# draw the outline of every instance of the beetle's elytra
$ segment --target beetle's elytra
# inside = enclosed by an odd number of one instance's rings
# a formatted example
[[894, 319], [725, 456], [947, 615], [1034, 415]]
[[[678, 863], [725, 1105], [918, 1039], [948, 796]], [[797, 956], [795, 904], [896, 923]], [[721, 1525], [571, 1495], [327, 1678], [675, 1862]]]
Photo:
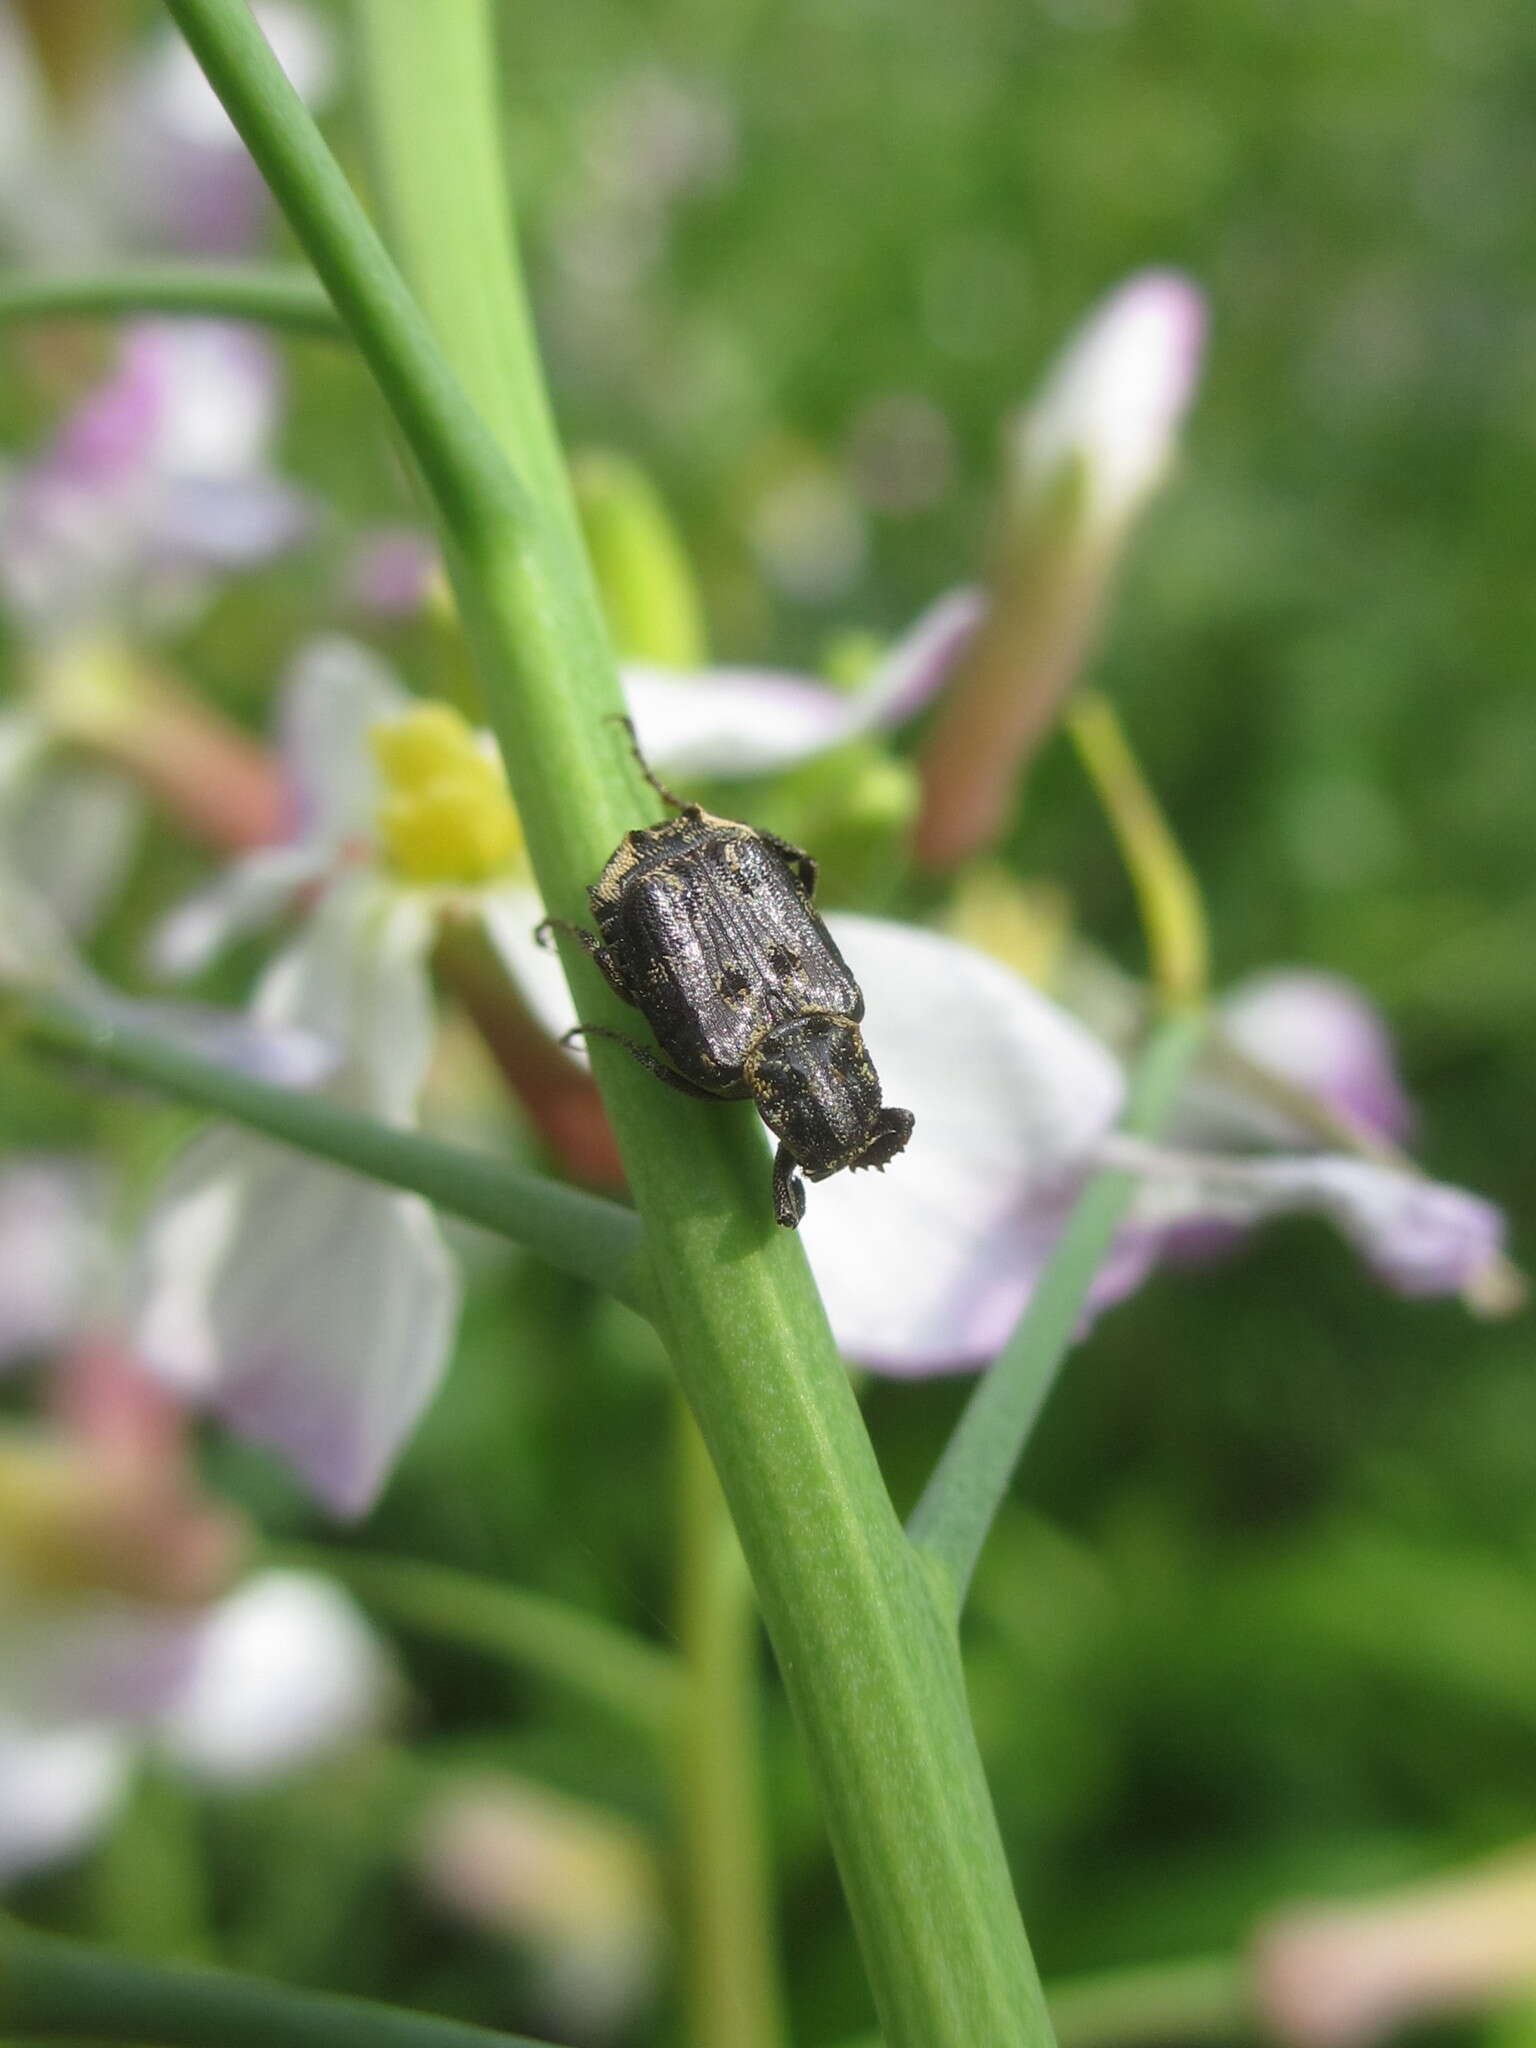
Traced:
[[588, 893], [600, 937], [555, 919], [539, 929], [566, 931], [588, 951], [618, 995], [642, 1011], [670, 1065], [628, 1038], [599, 1026], [577, 1026], [575, 1034], [613, 1036], [656, 1076], [689, 1095], [721, 1099], [751, 1098], [779, 1143], [772, 1173], [778, 1224], [794, 1229], [805, 1212], [801, 1173], [816, 1182], [846, 1168], [883, 1167], [905, 1147], [914, 1125], [911, 1111], [883, 1106], [879, 1080], [861, 1037], [864, 997], [813, 904], [817, 867], [806, 853], [771, 834], [711, 815], [673, 795], [650, 771], [625, 720], [641, 772], [677, 817], [627, 834]]

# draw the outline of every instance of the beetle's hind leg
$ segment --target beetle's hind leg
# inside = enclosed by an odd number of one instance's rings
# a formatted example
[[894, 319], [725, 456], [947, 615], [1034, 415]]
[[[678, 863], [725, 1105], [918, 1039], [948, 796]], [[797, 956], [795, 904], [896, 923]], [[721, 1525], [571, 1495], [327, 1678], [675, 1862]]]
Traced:
[[784, 1144], [780, 1143], [775, 1156], [772, 1179], [776, 1219], [781, 1228], [796, 1229], [804, 1216], [806, 1205], [805, 1188], [797, 1170], [797, 1164]]
[[633, 719], [626, 714], [612, 714], [611, 721], [622, 726], [627, 736], [635, 762], [645, 780], [667, 806], [689, 816], [703, 816], [701, 806], [682, 799], [660, 780], [645, 758], [640, 746]]
[[624, 1034], [608, 1027], [578, 1024], [562, 1036], [561, 1044], [569, 1044], [579, 1038], [602, 1037], [623, 1046], [639, 1064], [663, 1082], [689, 1097], [710, 1101], [722, 1099], [716, 1093], [701, 1086], [667, 1065], [646, 1048]]

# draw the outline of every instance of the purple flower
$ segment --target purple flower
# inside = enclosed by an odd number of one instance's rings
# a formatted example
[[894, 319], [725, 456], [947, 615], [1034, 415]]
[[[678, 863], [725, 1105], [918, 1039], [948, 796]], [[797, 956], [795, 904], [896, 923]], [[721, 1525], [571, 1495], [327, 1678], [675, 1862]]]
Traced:
[[304, 498], [270, 469], [268, 459], [281, 401], [276, 359], [267, 341], [244, 328], [215, 323], [145, 321], [125, 329], [115, 373], [80, 404], [40, 459], [8, 476], [0, 493], [0, 593], [32, 639], [73, 647], [128, 624], [158, 624], [200, 600], [211, 573], [257, 566], [294, 543], [307, 521]]

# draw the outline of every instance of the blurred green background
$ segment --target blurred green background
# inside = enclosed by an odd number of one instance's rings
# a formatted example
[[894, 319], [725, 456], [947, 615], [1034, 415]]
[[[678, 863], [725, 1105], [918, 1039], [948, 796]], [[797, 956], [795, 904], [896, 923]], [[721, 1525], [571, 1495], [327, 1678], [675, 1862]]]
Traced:
[[[699, 565], [718, 654], [805, 664], [850, 626], [888, 635], [979, 561], [999, 426], [1088, 304], [1137, 266], [1178, 264], [1211, 295], [1211, 357], [1177, 477], [1140, 532], [1099, 662], [1208, 889], [1221, 977], [1303, 961], [1357, 978], [1393, 1017], [1430, 1167], [1529, 1219], [1536, 1208], [1536, 724], [1530, 647], [1536, 634], [1536, 16], [1499, 0], [1052, 0], [782, 0], [529, 0], [505, 10], [507, 108], [537, 311], [567, 438], [638, 456], [666, 494]], [[979, 1730], [1045, 1974], [1232, 1946], [1261, 1910], [1298, 1894], [1367, 1888], [1536, 1830], [1536, 1397], [1529, 1318], [1492, 1326], [1384, 1297], [1322, 1228], [1291, 1226], [1216, 1272], [1159, 1278], [1076, 1356], [982, 1566], [967, 1641]], [[634, 1325], [552, 1276], [492, 1260], [479, 1269], [457, 1370], [361, 1542], [505, 1575], [660, 1632], [672, 1597], [656, 1492], [671, 1440], [655, 1359]], [[182, 1817], [214, 1860], [210, 1912], [226, 1958], [506, 2024], [537, 2024], [514, 1959], [421, 1904], [389, 1844], [391, 1802], [363, 1762], [293, 1791]], [[612, 1733], [464, 1657], [413, 1644], [410, 1732], [428, 1761], [494, 1757], [656, 1823], [649, 1766]], [[868, 2022], [864, 1990], [790, 1729], [776, 1699], [770, 1720], [774, 1818], [797, 2039], [827, 2042]], [[334, 353], [298, 345], [285, 464], [359, 520], [409, 513], [361, 376]], [[1070, 758], [1053, 748], [1031, 782], [1009, 850], [1021, 873], [1065, 884], [1086, 929], [1138, 964], [1126, 881]], [[178, 1913], [163, 1787], [148, 1786], [117, 1845], [26, 1898], [57, 1925], [121, 1927], [150, 1942]], [[313, 564], [231, 596], [199, 636], [192, 666], [254, 722], [293, 638], [326, 617]], [[965, 1386], [870, 1386], [868, 1416], [900, 1505], [914, 1496]], [[218, 1442], [213, 1469], [281, 1531], [310, 1525], [265, 1463]], [[150, 861], [130, 928], [192, 871], [188, 855]], [[16, 1134], [36, 1141], [79, 1113], [57, 1093], [33, 1100]], [[637, 2045], [671, 2038], [665, 2005], [618, 2037]], [[426, 639], [404, 632], [391, 651], [428, 681]], [[345, 106], [330, 130], [359, 161]]]

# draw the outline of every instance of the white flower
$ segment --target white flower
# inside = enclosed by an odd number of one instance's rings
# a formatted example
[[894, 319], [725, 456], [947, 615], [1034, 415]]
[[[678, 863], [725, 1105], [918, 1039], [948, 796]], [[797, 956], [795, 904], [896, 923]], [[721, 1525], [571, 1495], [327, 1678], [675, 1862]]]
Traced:
[[[363, 1736], [377, 1725], [392, 1689], [391, 1669], [381, 1647], [351, 1602], [328, 1581], [298, 1572], [273, 1571], [259, 1574], [204, 1612], [160, 1611], [140, 1605], [96, 1603], [76, 1618], [66, 1612], [37, 1621], [22, 1635], [0, 1615], [0, 1638], [6, 1639], [6, 1675], [0, 1677], [0, 1880], [65, 1860], [106, 1828], [130, 1781], [136, 1756], [146, 1748], [203, 1785], [237, 1788], [280, 1775]], [[33, 1665], [24, 1688], [11, 1683], [22, 1642]], [[38, 1661], [49, 1683], [38, 1683]]]
[[[269, 919], [305, 889], [311, 900], [305, 926], [264, 973], [251, 1008], [258, 1025], [312, 1034], [338, 1050], [340, 1063], [327, 1088], [353, 1106], [399, 1124], [411, 1122], [433, 1044], [434, 1016], [428, 957], [441, 918], [473, 913], [524, 972], [559, 973], [530, 938], [542, 910], [522, 862], [516, 822], [493, 752], [445, 706], [413, 704], [365, 650], [338, 638], [315, 644], [297, 663], [284, 702], [284, 752], [296, 798], [294, 840], [249, 856], [169, 920], [158, 949], [163, 965], [186, 971], [203, 963], [229, 935]], [[427, 1204], [240, 1132], [216, 1130], [196, 1142], [172, 1170], [144, 1235], [139, 1266], [139, 1343], [150, 1366], [181, 1391], [214, 1407], [245, 1433], [279, 1449], [333, 1512], [356, 1516], [371, 1504], [445, 1369], [459, 1310], [459, 1275]]]

